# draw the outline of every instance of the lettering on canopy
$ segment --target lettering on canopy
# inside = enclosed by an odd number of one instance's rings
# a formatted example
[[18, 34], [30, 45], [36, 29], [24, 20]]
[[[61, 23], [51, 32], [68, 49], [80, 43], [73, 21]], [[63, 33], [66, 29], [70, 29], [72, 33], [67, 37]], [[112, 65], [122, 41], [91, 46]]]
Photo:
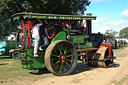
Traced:
[[30, 18], [35, 18], [48, 19], [63, 19], [76, 20], [96, 20], [96, 18], [94, 17], [74, 17], [62, 16], [43, 16], [31, 15]]

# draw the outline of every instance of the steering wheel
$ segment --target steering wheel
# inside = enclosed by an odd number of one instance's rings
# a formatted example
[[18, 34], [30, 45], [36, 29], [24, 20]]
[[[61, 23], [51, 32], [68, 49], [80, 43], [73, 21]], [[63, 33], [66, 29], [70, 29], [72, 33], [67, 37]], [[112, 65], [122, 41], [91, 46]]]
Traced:
[[25, 29], [24, 28], [20, 29], [17, 33], [16, 38], [16, 46], [18, 50], [22, 50], [26, 48], [27, 44], [27, 33]]

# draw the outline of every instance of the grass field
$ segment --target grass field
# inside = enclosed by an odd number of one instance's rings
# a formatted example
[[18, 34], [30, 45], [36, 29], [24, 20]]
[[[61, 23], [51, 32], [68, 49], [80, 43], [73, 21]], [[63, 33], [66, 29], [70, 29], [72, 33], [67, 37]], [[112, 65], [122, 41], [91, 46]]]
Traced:
[[[23, 69], [21, 66], [21, 64], [20, 60], [16, 59], [9, 58], [9, 56], [0, 56], [0, 83], [5, 83], [9, 82], [10, 84], [10, 85], [14, 85], [12, 84], [11, 83], [20, 82], [26, 80], [26, 82], [29, 81], [33, 82], [38, 80], [42, 78], [45, 78], [53, 76], [54, 75], [49, 75], [47, 74], [52, 74], [48, 72], [47, 69], [42, 69], [41, 71], [43, 72], [37, 73], [34, 74], [32, 71], [32, 70]], [[15, 81], [16, 80], [18, 81]]]

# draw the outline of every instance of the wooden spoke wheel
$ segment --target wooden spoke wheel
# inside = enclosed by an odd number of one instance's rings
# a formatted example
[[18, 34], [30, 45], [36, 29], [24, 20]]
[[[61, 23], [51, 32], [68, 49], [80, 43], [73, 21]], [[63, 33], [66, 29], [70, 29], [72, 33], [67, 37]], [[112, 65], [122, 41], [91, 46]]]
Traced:
[[74, 70], [77, 64], [78, 57], [77, 54], [76, 49], [72, 43], [68, 41], [64, 40], [66, 41], [62, 40], [57, 40], [59, 41], [56, 41], [49, 45], [49, 46], [46, 51], [45, 56], [45, 62], [47, 69], [51, 72], [56, 75], [62, 76], [71, 74]]

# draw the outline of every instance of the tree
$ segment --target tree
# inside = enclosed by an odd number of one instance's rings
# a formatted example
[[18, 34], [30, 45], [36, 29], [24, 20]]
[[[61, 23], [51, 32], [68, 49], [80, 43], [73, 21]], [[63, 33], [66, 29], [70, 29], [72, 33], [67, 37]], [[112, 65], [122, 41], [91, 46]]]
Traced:
[[51, 14], [49, 13], [56, 14], [77, 14], [78, 11], [81, 11], [83, 14], [85, 10], [86, 12], [86, 6], [89, 6], [90, 2], [89, 0], [0, 0], [0, 18], [1, 16], [0, 25], [0, 38], [2, 38], [4, 36], [8, 35], [10, 32], [15, 30], [16, 23], [12, 20], [11, 16], [15, 13], [21, 12], [25, 12], [46, 13]]
[[109, 35], [111, 39], [115, 39], [115, 35], [119, 32], [115, 31], [114, 32], [111, 28], [110, 30], [106, 30], [105, 35]]
[[123, 28], [121, 31], [120, 29], [119, 36], [121, 38], [127, 38], [128, 40], [128, 27]]

